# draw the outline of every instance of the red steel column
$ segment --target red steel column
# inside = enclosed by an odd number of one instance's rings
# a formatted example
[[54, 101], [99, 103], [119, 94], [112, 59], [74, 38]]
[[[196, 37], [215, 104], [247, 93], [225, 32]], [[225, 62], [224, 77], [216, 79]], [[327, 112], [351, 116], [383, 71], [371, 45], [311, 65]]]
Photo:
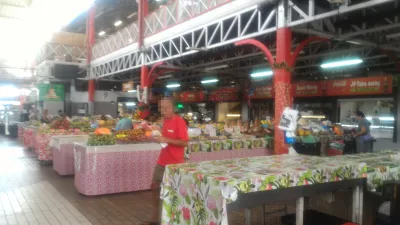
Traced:
[[[95, 5], [93, 4], [91, 8], [90, 8], [88, 12], [87, 23], [87, 27], [86, 31], [87, 35], [87, 54], [88, 72], [90, 76], [90, 66], [92, 59], [92, 48], [95, 43], [96, 39], [95, 30]], [[93, 114], [94, 112], [94, 105], [95, 85], [95, 80], [89, 80], [88, 83], [88, 92], [89, 110], [89, 114]]]
[[145, 27], [144, 19], [146, 15], [147, 17], [148, 11], [148, 1], [146, 0], [139, 0], [138, 3], [138, 13], [139, 41], [138, 39], [139, 48], [142, 50], [141, 53], [142, 64], [141, 69], [141, 87], [143, 88], [148, 86], [148, 69], [146, 65], [145, 64], [145, 58], [143, 50], [144, 44], [144, 25]]
[[292, 33], [291, 29], [286, 26], [287, 18], [286, 16], [288, 4], [288, 0], [282, 0], [278, 7], [278, 26], [276, 38], [276, 63], [274, 67], [274, 77], [275, 99], [275, 132], [274, 136], [275, 152], [277, 154], [284, 154], [288, 153], [288, 148], [284, 140], [284, 133], [279, 130], [278, 126], [281, 116], [283, 112], [286, 107], [291, 107], [292, 105], [293, 98], [291, 90], [291, 72], [289, 68], [291, 67], [291, 61]]

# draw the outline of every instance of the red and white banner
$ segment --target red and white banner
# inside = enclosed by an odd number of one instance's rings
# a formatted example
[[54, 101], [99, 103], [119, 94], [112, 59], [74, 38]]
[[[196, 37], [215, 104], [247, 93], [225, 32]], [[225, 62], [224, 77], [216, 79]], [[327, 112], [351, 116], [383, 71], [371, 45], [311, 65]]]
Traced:
[[375, 77], [358, 78], [350, 79], [336, 80], [326, 81], [326, 87], [325, 96], [344, 96], [363, 95], [384, 94], [388, 94], [392, 93], [392, 76], [379, 76]]
[[292, 86], [292, 92], [295, 97], [309, 97], [322, 96], [323, 94], [323, 83], [321, 82], [302, 82], [298, 83], [294, 83]]

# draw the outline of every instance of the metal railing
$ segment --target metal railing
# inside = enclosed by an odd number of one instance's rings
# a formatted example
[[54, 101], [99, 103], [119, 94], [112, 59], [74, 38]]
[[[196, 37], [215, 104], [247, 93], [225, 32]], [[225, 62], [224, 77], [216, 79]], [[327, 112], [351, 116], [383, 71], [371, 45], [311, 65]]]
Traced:
[[[173, 1], [163, 6], [146, 16], [144, 23], [144, 36], [148, 37], [155, 34], [188, 20], [207, 12], [233, 0], [173, 0]], [[94, 59], [108, 54], [138, 41], [138, 35], [139, 31], [137, 21], [117, 32], [98, 42], [93, 48], [93, 57]]]
[[87, 58], [87, 54], [86, 47], [81, 47], [69, 45], [53, 43], [45, 43], [41, 48], [37, 56], [35, 61], [36, 65], [41, 65], [39, 64], [47, 60], [52, 61], [68, 61], [72, 62], [85, 63]]

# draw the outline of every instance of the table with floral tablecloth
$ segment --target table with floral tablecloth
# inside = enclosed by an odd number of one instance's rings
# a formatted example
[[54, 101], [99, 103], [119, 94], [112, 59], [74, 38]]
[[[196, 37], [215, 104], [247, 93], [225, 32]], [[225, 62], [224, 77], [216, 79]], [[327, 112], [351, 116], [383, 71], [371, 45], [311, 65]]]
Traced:
[[367, 185], [369, 191], [375, 191], [379, 187], [386, 181], [392, 181], [400, 179], [400, 153], [389, 151], [380, 151], [382, 152], [370, 153], [365, 153], [350, 155], [336, 156], [330, 158], [335, 158], [339, 160], [349, 160], [349, 161], [366, 163], [367, 167]]
[[247, 193], [294, 187], [362, 178], [366, 171], [366, 163], [356, 163], [350, 160], [305, 156], [276, 155], [268, 156], [196, 163], [190, 163], [167, 166], [163, 181], [161, 195], [163, 202], [162, 220], [163, 224], [219, 224], [228, 225], [226, 205], [235, 201], [239, 193]]

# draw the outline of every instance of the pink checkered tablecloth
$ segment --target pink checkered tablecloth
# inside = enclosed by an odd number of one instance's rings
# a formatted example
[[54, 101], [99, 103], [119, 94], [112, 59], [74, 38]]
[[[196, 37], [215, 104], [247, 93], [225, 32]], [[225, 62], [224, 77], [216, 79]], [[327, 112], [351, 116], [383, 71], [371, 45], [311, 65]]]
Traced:
[[193, 162], [191, 163], [206, 161], [221, 160], [225, 160], [239, 158], [245, 158], [252, 157], [265, 156], [269, 154], [268, 149], [264, 148], [258, 148], [256, 149], [250, 149], [230, 150], [226, 150], [211, 152], [194, 152], [190, 153], [190, 159], [186, 161], [189, 162]]
[[74, 156], [74, 142], [86, 143], [89, 135], [68, 135], [66, 136], [52, 136], [50, 142], [50, 146], [53, 150], [53, 168], [58, 174], [63, 176], [66, 175], [73, 175], [75, 171]]
[[110, 146], [87, 146], [75, 143], [75, 187], [79, 193], [90, 196], [117, 193], [138, 191], [150, 189], [152, 179], [152, 175], [162, 146], [154, 143], [144, 144], [114, 145]]
[[22, 125], [18, 125], [18, 137], [19, 143], [20, 141], [23, 145], [24, 141], [24, 127]]
[[35, 151], [38, 155], [38, 160], [41, 161], [51, 161], [53, 158], [52, 152], [52, 148], [49, 145], [50, 139], [52, 135], [48, 134], [42, 133], [37, 132], [36, 134]]
[[[82, 144], [74, 143], [75, 165], [75, 186], [78, 192], [88, 196], [138, 191], [150, 189], [154, 167], [155, 167], [161, 147], [159, 144], [140, 144], [124, 145], [102, 146], [86, 146]], [[260, 149], [227, 150], [218, 152], [201, 152], [191, 153], [189, 162], [195, 162], [239, 158], [263, 156], [268, 154], [267, 149]]]
[[29, 148], [35, 149], [36, 139], [36, 129], [31, 127], [26, 127], [25, 129], [24, 127], [23, 138], [23, 143], [24, 147]]

